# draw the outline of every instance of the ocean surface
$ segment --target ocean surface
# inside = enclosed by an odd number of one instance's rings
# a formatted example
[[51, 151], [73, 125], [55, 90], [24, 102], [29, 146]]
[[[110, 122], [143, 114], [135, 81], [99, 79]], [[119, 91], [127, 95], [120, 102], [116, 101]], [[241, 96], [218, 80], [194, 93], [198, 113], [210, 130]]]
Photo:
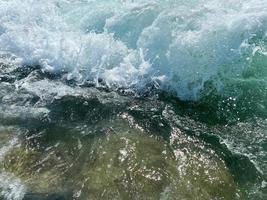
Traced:
[[0, 200], [95, 200], [99, 199], [172, 200], [221, 200], [262, 200], [267, 199], [267, 0], [43, 0], [0, 0]]

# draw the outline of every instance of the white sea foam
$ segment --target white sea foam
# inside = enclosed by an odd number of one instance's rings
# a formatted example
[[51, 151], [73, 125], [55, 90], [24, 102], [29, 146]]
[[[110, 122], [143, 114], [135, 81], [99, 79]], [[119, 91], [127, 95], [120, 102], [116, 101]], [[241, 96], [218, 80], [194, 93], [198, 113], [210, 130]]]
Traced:
[[[250, 64], [255, 52], [264, 52], [267, 28], [267, 0], [228, 0], [224, 1], [214, 0], [193, 0], [189, 1], [167, 0], [75, 0], [49, 0], [45, 1], [37, 0], [0, 0], [0, 51], [2, 55], [9, 55], [16, 56], [13, 62], [20, 65], [41, 65], [43, 70], [58, 73], [63, 72], [69, 74], [65, 77], [82, 83], [87, 80], [94, 81], [97, 85], [99, 80], [103, 80], [109, 87], [126, 87], [142, 89], [148, 84], [154, 82], [163, 89], [174, 93], [182, 99], [198, 99], [205, 82], [212, 80], [216, 88], [223, 86], [222, 79], [240, 75]], [[264, 42], [257, 42], [257, 38]]]
[[[0, 171], [0, 199], [15, 200], [19, 200], [23, 199], [26, 189], [19, 178], [15, 177], [13, 174]], [[6, 145], [5, 145], [0, 148], [0, 162], [2, 162], [5, 156], [14, 146], [18, 145], [18, 138], [14, 137], [8, 141]], [[2, 128], [1, 126], [0, 129]]]
[[2, 172], [4, 173], [0, 173], [0, 198], [3, 198], [7, 200], [22, 200], [26, 191], [26, 189], [24, 185], [22, 183], [20, 179], [12, 175], [13, 174]]

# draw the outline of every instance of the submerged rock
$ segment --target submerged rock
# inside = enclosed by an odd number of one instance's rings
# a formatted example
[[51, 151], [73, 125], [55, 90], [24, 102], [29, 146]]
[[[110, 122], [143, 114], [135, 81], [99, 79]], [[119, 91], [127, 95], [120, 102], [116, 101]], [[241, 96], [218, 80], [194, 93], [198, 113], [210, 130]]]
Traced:
[[90, 167], [85, 166], [82, 171], [82, 175], [85, 179], [84, 187], [82, 189], [84, 197], [88, 196], [92, 199], [98, 199], [111, 197], [117, 199], [192, 199], [198, 196], [202, 199], [214, 199], [218, 198], [233, 199], [237, 198], [237, 188], [230, 174], [223, 164], [223, 163], [205, 154], [189, 152], [184, 154], [179, 150], [174, 150], [166, 143], [161, 140], [142, 134], [122, 134], [111, 135], [104, 139], [97, 142], [90, 156], [94, 161]]
[[33, 194], [40, 199], [45, 199], [50, 195], [56, 194], [60, 198], [73, 199], [193, 199], [197, 197], [201, 199], [238, 199], [240, 194], [238, 187], [235, 183], [232, 176], [221, 160], [210, 151], [203, 148], [191, 138], [186, 137], [178, 130], [173, 130], [173, 134], [170, 143], [160, 138], [142, 133], [123, 124], [125, 120], [112, 124], [116, 127], [104, 129], [104, 133], [96, 136], [83, 135], [60, 128], [54, 128], [41, 134], [29, 137], [5, 156], [3, 163], [4, 170], [20, 178], [27, 189], [26, 199], [31, 199]]

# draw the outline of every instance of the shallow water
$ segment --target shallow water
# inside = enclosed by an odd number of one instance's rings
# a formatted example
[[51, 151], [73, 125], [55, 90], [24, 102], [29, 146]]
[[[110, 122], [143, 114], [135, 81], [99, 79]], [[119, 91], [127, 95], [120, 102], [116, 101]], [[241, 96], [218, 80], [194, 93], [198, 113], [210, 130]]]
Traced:
[[266, 199], [267, 191], [267, 140], [267, 56], [266, 51], [267, 3], [262, 0], [235, 0], [222, 2], [215, 0], [196, 0], [192, 1], [164, 0], [111, 1], [107, 0], [67, 0], [63, 1], [51, 0], [44, 2], [36, 0], [0, 0], [0, 199], [14, 200], [45, 199]]

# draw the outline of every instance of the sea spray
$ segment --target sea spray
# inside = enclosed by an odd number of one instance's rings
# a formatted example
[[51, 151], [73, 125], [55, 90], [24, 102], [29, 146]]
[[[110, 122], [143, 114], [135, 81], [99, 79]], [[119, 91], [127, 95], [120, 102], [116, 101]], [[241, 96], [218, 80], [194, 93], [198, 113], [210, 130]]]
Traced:
[[119, 88], [131, 88], [141, 90], [151, 83], [155, 83], [162, 89], [172, 93], [184, 100], [196, 100], [200, 98], [207, 82], [211, 82], [218, 91], [222, 90], [230, 79], [238, 77], [242, 79], [242, 74], [249, 69], [256, 53], [266, 57], [266, 28], [267, 4], [264, 0], [250, 1], [227, 1], [223, 3], [217, 0], [199, 1], [158, 1], [154, 0], [130, 1], [62, 1], [50, 0], [45, 2], [30, 0], [25, 1], [14, 0], [0, 2], [0, 14], [1, 30], [0, 34], [1, 54], [8, 54], [16, 57], [16, 61], [22, 66], [27, 65], [41, 65], [43, 70], [58, 73], [67, 73], [69, 79], [73, 79], [79, 82], [90, 81], [98, 84], [101, 79], [108, 87]]

